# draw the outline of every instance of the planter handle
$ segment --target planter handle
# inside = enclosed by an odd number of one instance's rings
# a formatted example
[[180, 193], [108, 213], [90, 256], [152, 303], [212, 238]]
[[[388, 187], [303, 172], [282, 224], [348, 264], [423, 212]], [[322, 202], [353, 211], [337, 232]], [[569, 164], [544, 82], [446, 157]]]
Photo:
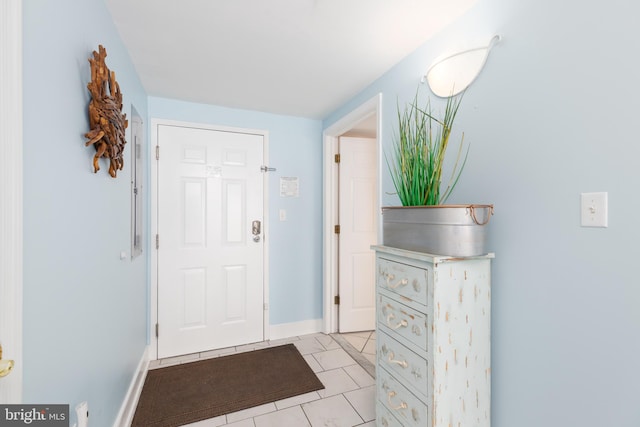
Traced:
[[493, 214], [493, 205], [484, 206], [483, 204], [482, 208], [488, 208], [489, 210], [486, 220], [483, 222], [479, 222], [476, 216], [475, 209], [477, 207], [481, 207], [477, 205], [470, 205], [466, 208], [468, 209], [473, 220], [476, 224], [482, 226], [488, 224]]

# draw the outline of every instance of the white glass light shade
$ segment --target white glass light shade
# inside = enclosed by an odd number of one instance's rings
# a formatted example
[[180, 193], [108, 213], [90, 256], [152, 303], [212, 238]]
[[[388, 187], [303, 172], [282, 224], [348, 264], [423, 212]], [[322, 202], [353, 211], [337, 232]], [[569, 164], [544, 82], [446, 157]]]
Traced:
[[435, 95], [442, 97], [446, 97], [453, 96], [463, 91], [476, 79], [485, 64], [491, 49], [501, 38], [498, 34], [492, 38], [487, 46], [467, 50], [447, 57], [437, 62], [429, 68], [425, 76], [430, 88]]

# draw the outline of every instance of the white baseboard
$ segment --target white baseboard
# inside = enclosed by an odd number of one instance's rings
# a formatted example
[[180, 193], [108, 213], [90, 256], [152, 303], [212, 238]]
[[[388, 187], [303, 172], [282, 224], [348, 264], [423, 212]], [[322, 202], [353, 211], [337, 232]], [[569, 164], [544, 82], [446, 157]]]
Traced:
[[313, 319], [304, 321], [272, 325], [269, 326], [270, 339], [274, 340], [316, 333], [323, 332], [323, 319]]
[[130, 427], [144, 383], [148, 369], [149, 363], [149, 348], [147, 345], [144, 350], [133, 377], [115, 422], [114, 422], [113, 427]]

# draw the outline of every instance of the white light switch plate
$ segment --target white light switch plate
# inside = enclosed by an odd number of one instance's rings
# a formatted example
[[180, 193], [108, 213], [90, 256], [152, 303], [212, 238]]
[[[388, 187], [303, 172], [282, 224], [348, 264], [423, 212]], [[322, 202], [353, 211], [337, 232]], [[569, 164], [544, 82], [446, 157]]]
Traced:
[[581, 193], [581, 227], [608, 227], [608, 192], [597, 192], [595, 193]]
[[89, 415], [88, 408], [88, 403], [86, 401], [79, 403], [76, 407], [76, 411], [78, 422], [78, 427], [88, 427], [88, 419]]

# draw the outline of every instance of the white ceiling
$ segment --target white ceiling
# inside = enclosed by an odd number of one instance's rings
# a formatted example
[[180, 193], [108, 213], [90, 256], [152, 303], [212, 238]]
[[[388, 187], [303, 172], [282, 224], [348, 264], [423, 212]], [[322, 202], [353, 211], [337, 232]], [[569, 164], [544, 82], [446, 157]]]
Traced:
[[450, 22], [470, 8], [477, 0], [134, 0], [105, 0], [148, 95], [271, 113], [321, 119], [355, 95]]

